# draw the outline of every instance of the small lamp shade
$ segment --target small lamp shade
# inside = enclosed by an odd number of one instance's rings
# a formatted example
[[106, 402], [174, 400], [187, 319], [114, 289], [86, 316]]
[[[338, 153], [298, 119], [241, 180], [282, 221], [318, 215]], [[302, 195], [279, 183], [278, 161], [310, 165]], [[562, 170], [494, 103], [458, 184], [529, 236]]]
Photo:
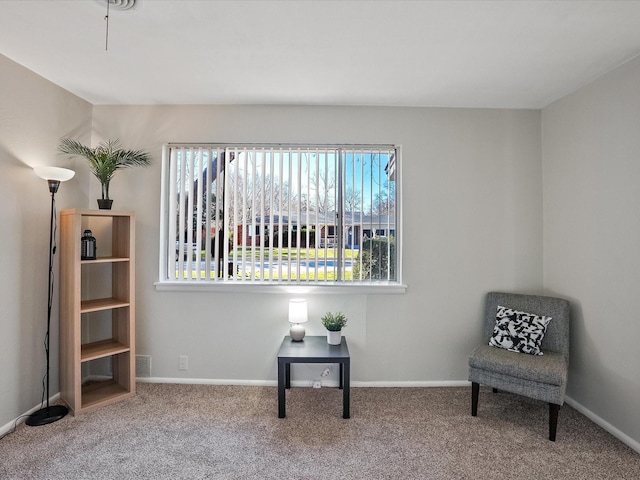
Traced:
[[302, 341], [305, 334], [305, 329], [301, 324], [308, 321], [307, 302], [305, 299], [291, 299], [289, 302], [289, 316], [288, 320], [292, 324], [290, 330], [290, 335], [293, 341]]
[[43, 179], [47, 180], [66, 181], [71, 179], [76, 173], [72, 170], [58, 167], [46, 166], [37, 166], [33, 168], [37, 175]]
[[33, 168], [37, 175], [43, 179], [47, 180], [50, 192], [55, 195], [61, 182], [70, 180], [76, 173], [72, 170], [59, 167], [45, 166], [37, 166]]

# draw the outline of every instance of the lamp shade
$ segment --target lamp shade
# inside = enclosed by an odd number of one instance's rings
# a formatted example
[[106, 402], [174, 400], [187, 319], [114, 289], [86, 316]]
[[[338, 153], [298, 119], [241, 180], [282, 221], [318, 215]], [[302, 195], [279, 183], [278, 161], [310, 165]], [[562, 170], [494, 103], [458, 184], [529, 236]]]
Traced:
[[308, 321], [307, 305], [307, 301], [304, 299], [289, 299], [289, 322], [295, 324], [304, 323]]
[[76, 173], [72, 170], [68, 169], [59, 167], [47, 166], [37, 166], [33, 168], [37, 175], [43, 179], [47, 180], [64, 181], [70, 180]]

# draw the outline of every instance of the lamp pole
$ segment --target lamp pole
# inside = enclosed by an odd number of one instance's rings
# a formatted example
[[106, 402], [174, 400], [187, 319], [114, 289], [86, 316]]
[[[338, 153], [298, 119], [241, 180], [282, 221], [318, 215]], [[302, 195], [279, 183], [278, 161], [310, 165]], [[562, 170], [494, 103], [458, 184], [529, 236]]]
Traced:
[[46, 387], [44, 394], [46, 401], [46, 406], [31, 414], [26, 420], [26, 424], [30, 426], [39, 426], [48, 424], [59, 420], [68, 414], [68, 408], [63, 405], [58, 405], [50, 406], [49, 401], [50, 353], [49, 347], [50, 343], [50, 330], [54, 283], [53, 268], [53, 257], [55, 253], [54, 238], [55, 204], [55, 195], [62, 180], [47, 178], [51, 199], [50, 234], [49, 243], [48, 285], [47, 325], [47, 329], [45, 338], [46, 368], [45, 383]]

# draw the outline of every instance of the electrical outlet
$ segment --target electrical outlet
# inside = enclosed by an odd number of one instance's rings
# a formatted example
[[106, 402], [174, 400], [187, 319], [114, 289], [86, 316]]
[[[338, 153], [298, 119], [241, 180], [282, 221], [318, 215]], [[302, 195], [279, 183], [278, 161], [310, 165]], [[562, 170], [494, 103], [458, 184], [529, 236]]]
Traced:
[[186, 356], [180, 356], [179, 359], [179, 370], [187, 370], [188, 368], [188, 357]]
[[313, 382], [313, 388], [321, 388], [321, 381], [319, 380], [317, 380]]

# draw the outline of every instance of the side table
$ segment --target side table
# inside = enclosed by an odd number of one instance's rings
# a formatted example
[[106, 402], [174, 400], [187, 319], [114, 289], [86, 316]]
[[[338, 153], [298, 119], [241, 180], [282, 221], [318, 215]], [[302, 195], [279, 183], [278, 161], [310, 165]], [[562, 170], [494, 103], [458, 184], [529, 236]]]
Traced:
[[277, 355], [278, 363], [278, 418], [285, 418], [286, 414], [285, 397], [285, 389], [291, 388], [290, 369], [291, 363], [338, 363], [340, 368], [339, 388], [343, 389], [343, 418], [350, 419], [350, 356], [347, 344], [346, 338], [342, 336], [341, 345], [329, 345], [325, 336], [305, 336], [303, 341], [298, 342], [292, 341], [290, 336], [285, 336]]

